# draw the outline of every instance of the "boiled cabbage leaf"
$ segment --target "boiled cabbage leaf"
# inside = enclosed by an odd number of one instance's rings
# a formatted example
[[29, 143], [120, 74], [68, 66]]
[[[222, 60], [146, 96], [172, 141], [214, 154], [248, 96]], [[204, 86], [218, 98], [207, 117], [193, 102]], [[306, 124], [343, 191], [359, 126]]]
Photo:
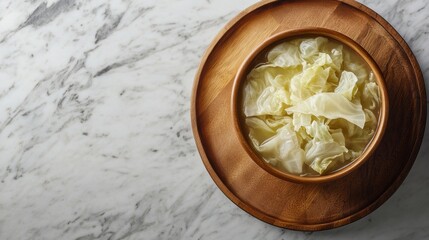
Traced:
[[279, 129], [278, 129], [276, 134], [262, 143], [255, 145], [256, 149], [262, 154], [264, 155], [264, 158], [267, 162], [282, 166], [289, 172], [298, 174], [302, 172], [302, 168], [304, 161], [305, 155], [304, 151], [300, 147], [300, 143], [296, 133], [293, 129], [290, 124], [289, 124]]
[[327, 142], [312, 140], [306, 146], [305, 163], [311, 167], [314, 170], [320, 174], [322, 174], [332, 162], [332, 161], [338, 157], [340, 157], [349, 150], [346, 147], [334, 141], [327, 141]]
[[294, 127], [294, 131], [298, 131], [301, 127], [305, 127], [311, 124], [311, 115], [307, 114], [295, 113], [293, 115], [293, 120], [292, 122]]
[[286, 110], [288, 114], [296, 113], [311, 114], [315, 116], [321, 116], [325, 117], [329, 119], [336, 119], [341, 118], [346, 120], [356, 125], [361, 128], [363, 128], [365, 123], [365, 114], [360, 104], [356, 104], [351, 102], [346, 98], [342, 95], [337, 93], [320, 93], [310, 97], [294, 106], [287, 108]]
[[282, 43], [273, 48], [268, 54], [267, 57], [268, 61], [272, 63], [273, 65], [283, 67], [299, 66], [302, 62], [301, 55], [298, 47], [290, 43]]
[[366, 108], [373, 110], [377, 108], [379, 105], [379, 89], [376, 83], [374, 82], [368, 82], [370, 83], [366, 83], [363, 89], [362, 94], [362, 105]]
[[345, 71], [343, 71], [341, 75], [339, 84], [335, 90], [335, 93], [339, 93], [346, 97], [351, 102], [358, 89], [357, 85], [358, 80], [355, 74], [351, 72]]
[[301, 42], [299, 49], [303, 58], [309, 59], [315, 55], [318, 54], [319, 50], [322, 46], [324, 44], [328, 42], [328, 41], [326, 38], [322, 37], [316, 37], [318, 38], [311, 39], [307, 39]]
[[250, 136], [258, 145], [263, 142], [267, 139], [275, 135], [276, 133], [266, 122], [261, 119], [257, 117], [252, 117], [250, 118], [246, 118], [246, 120], [245, 121], [250, 130], [249, 133]]

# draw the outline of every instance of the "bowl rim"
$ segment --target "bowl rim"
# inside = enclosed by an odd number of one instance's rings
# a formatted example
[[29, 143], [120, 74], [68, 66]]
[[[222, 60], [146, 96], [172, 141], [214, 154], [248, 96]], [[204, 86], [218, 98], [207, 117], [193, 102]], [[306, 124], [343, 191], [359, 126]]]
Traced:
[[[379, 67], [375, 61], [363, 47], [347, 36], [337, 31], [325, 28], [315, 27], [308, 27], [283, 31], [268, 38], [255, 48], [246, 58], [239, 68], [233, 81], [231, 100], [231, 111], [233, 122], [235, 132], [241, 145], [253, 161], [270, 174], [287, 181], [298, 183], [322, 183], [332, 181], [338, 179], [347, 175], [358, 168], [370, 158], [380, 143], [386, 129], [389, 112], [389, 102], [387, 89], [383, 75]], [[374, 135], [368, 143], [360, 156], [342, 168], [334, 172], [319, 176], [299, 176], [284, 172], [272, 166], [260, 157], [250, 145], [244, 134], [240, 121], [240, 116], [241, 106], [239, 106], [241, 93], [239, 91], [249, 71], [249, 67], [252, 63], [256, 56], [274, 44], [279, 43], [288, 39], [303, 36], [324, 36], [335, 40], [347, 46], [358, 54], [368, 65], [372, 71], [379, 87], [380, 101], [380, 106], [378, 122]]]

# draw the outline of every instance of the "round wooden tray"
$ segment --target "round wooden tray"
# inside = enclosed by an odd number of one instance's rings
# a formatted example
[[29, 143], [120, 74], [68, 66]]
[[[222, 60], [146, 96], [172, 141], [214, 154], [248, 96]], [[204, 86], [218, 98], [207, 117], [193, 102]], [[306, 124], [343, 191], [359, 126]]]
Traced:
[[[196, 76], [193, 92], [191, 111], [192, 125], [197, 146], [207, 170], [219, 188], [238, 206], [250, 214], [270, 224], [297, 230], [320, 230], [334, 228], [354, 221], [372, 212], [390, 197], [406, 177], [415, 159], [422, 141], [426, 118], [426, 97], [422, 73], [414, 56], [404, 40], [384, 19], [368, 8], [352, 0], [301, 0], [281, 1], [267, 0], [258, 3], [245, 10], [231, 21], [218, 35], [212, 43], [205, 54]], [[390, 106], [389, 121], [383, 138], [373, 157], [355, 171], [339, 180], [322, 184], [297, 184], [280, 179], [270, 174], [256, 164], [241, 146], [234, 130], [231, 111], [232, 82], [240, 66], [251, 51], [267, 38], [279, 32], [305, 27], [322, 27], [340, 32], [357, 42], [370, 54], [379, 66], [385, 78], [389, 96]]]

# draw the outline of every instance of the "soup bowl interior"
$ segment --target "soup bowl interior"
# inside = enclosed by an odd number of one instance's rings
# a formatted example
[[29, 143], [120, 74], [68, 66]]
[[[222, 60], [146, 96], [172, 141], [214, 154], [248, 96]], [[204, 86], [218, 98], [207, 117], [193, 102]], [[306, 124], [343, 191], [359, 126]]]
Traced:
[[[376, 149], [382, 138], [387, 124], [388, 112], [388, 96], [386, 87], [383, 76], [378, 66], [369, 54], [357, 43], [348, 37], [338, 32], [332, 30], [321, 28], [309, 28], [305, 29], [301, 29], [285, 31], [275, 35], [266, 40], [256, 48], [252, 52], [246, 59], [240, 67], [235, 77], [233, 86], [231, 110], [234, 123], [235, 131], [243, 148], [245, 149], [251, 159], [262, 168], [271, 174], [279, 178], [296, 183], [321, 183], [331, 181], [343, 177], [356, 169], [369, 159]], [[268, 164], [253, 147], [250, 141], [247, 137], [247, 131], [244, 126], [243, 120], [244, 116], [242, 105], [242, 88], [248, 74], [257, 64], [259, 58], [267, 53], [273, 47], [278, 44], [294, 38], [313, 37], [319, 36], [327, 37], [347, 46], [365, 61], [370, 69], [373, 73], [379, 88], [380, 104], [377, 127], [373, 136], [360, 155], [342, 168], [320, 176], [302, 176], [296, 175], [282, 171]]]

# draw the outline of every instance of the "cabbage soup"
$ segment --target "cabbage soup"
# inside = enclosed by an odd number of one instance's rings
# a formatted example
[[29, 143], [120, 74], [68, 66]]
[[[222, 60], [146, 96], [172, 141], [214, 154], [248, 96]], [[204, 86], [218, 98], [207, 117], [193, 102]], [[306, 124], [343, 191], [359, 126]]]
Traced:
[[374, 135], [378, 122], [380, 99], [378, 86], [374, 75], [365, 61], [352, 49], [331, 38], [321, 37], [307, 37], [303, 38], [293, 38], [273, 45], [265, 52], [256, 57], [244, 82], [241, 89], [241, 120], [248, 141], [255, 151], [268, 163], [279, 170], [299, 176], [314, 176], [326, 174], [340, 169], [359, 157]]

